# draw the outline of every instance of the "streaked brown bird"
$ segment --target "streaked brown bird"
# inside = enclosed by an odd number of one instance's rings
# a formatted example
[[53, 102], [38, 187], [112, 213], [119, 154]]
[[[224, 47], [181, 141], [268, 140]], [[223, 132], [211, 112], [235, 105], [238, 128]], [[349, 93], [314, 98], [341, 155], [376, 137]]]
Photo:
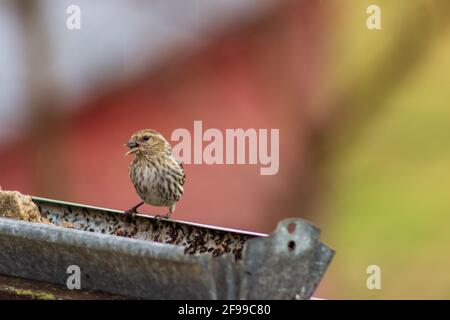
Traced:
[[169, 218], [174, 211], [176, 203], [179, 201], [184, 191], [185, 175], [182, 163], [174, 156], [171, 145], [168, 142], [159, 132], [151, 129], [144, 129], [133, 134], [126, 144], [129, 150], [125, 155], [135, 154], [134, 160], [130, 163], [129, 170], [129, 174], [132, 182], [138, 194], [143, 201], [133, 207], [125, 212], [126, 216], [131, 216], [137, 213], [137, 208], [146, 203], [155, 206], [159, 206], [168, 207], [168, 214], [156, 217]]

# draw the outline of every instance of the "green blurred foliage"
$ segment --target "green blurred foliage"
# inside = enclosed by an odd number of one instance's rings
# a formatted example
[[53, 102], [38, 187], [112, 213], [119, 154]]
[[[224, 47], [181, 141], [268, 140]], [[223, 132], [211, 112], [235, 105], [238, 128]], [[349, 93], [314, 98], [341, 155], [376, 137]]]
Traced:
[[[435, 31], [439, 33], [427, 44], [429, 48], [401, 83], [392, 83], [394, 90], [381, 100], [380, 110], [368, 117], [355, 133], [356, 137], [329, 162], [327, 176], [330, 182], [331, 195], [327, 200], [325, 213], [320, 222], [323, 233], [322, 240], [338, 251], [317, 295], [330, 298], [383, 299], [435, 298], [450, 299], [450, 195], [450, 33], [447, 27], [437, 25]], [[419, 1], [415, 3], [408, 1], [347, 1], [348, 5], [341, 12], [340, 28], [336, 38], [336, 55], [334, 67], [330, 72], [331, 85], [339, 89], [343, 88], [354, 80], [352, 70], [359, 74], [363, 71], [369, 72], [381, 66], [376, 64], [377, 57], [396, 44], [392, 42], [399, 25], [420, 5], [426, 4], [433, 14], [433, 1]], [[372, 3], [381, 5], [383, 30], [370, 32], [365, 26], [365, 9]], [[372, 264], [380, 265], [382, 290], [368, 290], [366, 286], [366, 267]], [[386, 92], [369, 92], [375, 96]], [[413, 33], [406, 36], [414, 37]]]

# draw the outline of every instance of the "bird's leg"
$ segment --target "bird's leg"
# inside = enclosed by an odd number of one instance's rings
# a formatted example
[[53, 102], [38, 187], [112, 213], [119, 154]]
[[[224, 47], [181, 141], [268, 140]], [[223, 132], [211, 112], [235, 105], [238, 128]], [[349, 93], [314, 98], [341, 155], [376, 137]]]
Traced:
[[175, 204], [169, 207], [169, 212], [167, 214], [163, 215], [156, 215], [155, 218], [158, 219], [162, 218], [166, 219], [170, 219], [171, 215], [175, 209]]
[[144, 202], [141, 202], [139, 203], [128, 210], [124, 211], [124, 215], [127, 217], [132, 217], [137, 213], [137, 208], [139, 208], [142, 204], [143, 206]]

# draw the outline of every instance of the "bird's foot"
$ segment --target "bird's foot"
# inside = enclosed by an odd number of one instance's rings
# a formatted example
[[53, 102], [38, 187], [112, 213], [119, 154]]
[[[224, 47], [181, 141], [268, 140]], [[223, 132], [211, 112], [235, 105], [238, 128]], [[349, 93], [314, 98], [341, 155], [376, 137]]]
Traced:
[[124, 211], [124, 213], [123, 213], [127, 221], [130, 222], [136, 217], [136, 214], [140, 212], [137, 212], [137, 208], [141, 206], [144, 202], [142, 202], [134, 206], [128, 210]]
[[159, 220], [159, 219], [163, 218], [164, 219], [170, 219], [171, 214], [169, 213], [168, 213], [164, 215], [159, 215], [159, 214], [154, 216], [154, 218]]
[[138, 213], [137, 210], [130, 209], [123, 212], [125, 213], [122, 213], [126, 216], [134, 216]]
[[131, 209], [124, 211], [124, 213], [123, 214], [127, 222], [131, 222], [135, 219], [137, 212], [136, 208], [131, 208]]

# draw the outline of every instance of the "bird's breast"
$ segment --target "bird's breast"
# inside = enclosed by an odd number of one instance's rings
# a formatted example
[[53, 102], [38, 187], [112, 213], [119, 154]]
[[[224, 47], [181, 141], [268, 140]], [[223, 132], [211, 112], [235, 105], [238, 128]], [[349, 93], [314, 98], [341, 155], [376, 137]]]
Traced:
[[161, 192], [161, 186], [164, 186], [163, 176], [156, 166], [149, 162], [140, 162], [136, 161], [130, 168], [130, 176], [133, 183], [138, 194], [144, 202], [152, 205], [159, 206], [163, 206], [167, 205], [167, 201]]
[[159, 161], [149, 161], [152, 159], [145, 159], [135, 160], [130, 167], [130, 176], [138, 194], [144, 202], [158, 206], [169, 206], [178, 201], [183, 194], [184, 174], [182, 167], [171, 159], [160, 158]]

